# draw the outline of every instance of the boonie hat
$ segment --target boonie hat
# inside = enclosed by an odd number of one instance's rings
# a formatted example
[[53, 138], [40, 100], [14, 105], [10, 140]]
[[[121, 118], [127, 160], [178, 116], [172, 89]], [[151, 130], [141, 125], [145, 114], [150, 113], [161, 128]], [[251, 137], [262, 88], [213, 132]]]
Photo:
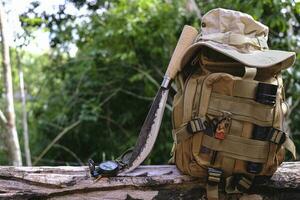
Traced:
[[276, 70], [281, 70], [290, 67], [295, 62], [295, 53], [286, 51], [274, 50], [270, 50], [267, 43], [269, 30], [267, 26], [255, 20], [249, 15], [241, 12], [219, 8], [210, 11], [202, 17], [201, 32], [196, 39], [196, 40], [185, 52], [181, 63], [183, 67], [188, 62], [205, 46], [232, 58], [248, 67], [263, 68], [267, 68], [276, 65]]

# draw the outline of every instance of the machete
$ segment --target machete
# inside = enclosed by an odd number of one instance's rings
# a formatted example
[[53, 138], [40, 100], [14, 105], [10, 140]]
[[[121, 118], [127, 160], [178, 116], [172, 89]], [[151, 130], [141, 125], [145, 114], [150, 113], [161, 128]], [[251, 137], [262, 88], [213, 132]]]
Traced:
[[185, 25], [179, 39], [170, 61], [162, 83], [158, 91], [149, 111], [141, 129], [139, 135], [137, 142], [131, 153], [131, 156], [126, 164], [126, 167], [121, 171], [124, 173], [130, 172], [139, 166], [147, 157], [151, 151], [153, 147], [157, 137], [160, 127], [166, 103], [168, 96], [170, 86], [172, 81], [181, 69], [181, 61], [185, 51], [194, 41], [199, 32], [196, 29], [190, 26]]

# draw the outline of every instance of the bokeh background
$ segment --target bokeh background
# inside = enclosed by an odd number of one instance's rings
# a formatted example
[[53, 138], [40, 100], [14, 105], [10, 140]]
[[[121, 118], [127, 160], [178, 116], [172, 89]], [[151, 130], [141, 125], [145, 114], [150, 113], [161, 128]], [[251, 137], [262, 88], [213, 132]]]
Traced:
[[[13, 35], [14, 44], [10, 48], [12, 65], [17, 128], [23, 157], [23, 162], [25, 166], [21, 102], [20, 98], [18, 68], [22, 66], [24, 75], [31, 156], [34, 165], [85, 165], [89, 157], [99, 161], [116, 158], [124, 151], [134, 145], [153, 98], [158, 89], [170, 57], [185, 23], [199, 28], [201, 16], [211, 9], [219, 7], [237, 10], [247, 13], [270, 27], [269, 44], [270, 48], [299, 52], [300, 20], [300, 2], [287, 0], [181, 0], [116, 0], [112, 1], [98, 0], [65, 0], [52, 3], [51, 7], [42, 1], [27, 2], [16, 16], [22, 28]], [[300, 114], [299, 110], [300, 92], [300, 68], [298, 55], [295, 66], [283, 72], [287, 101], [291, 108], [286, 125], [300, 150]], [[158, 138], [151, 156], [147, 159], [146, 164], [166, 164], [169, 158], [172, 145], [171, 126], [171, 99], [170, 97]], [[0, 165], [9, 165], [10, 160], [6, 153], [4, 144], [0, 139]], [[9, 16], [16, 11], [10, 3], [4, 1], [4, 6]], [[33, 46], [32, 43], [43, 45], [47, 43], [49, 47], [43, 50]], [[1, 110], [4, 106], [3, 97], [0, 102]], [[47, 34], [46, 40], [40, 33]], [[0, 86], [3, 93], [3, 82]]]

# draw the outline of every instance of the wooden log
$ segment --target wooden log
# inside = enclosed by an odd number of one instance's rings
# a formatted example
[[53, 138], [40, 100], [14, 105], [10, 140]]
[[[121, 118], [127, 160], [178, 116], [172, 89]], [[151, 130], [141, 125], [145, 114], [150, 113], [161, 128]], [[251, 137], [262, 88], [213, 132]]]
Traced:
[[[174, 165], [153, 165], [149, 166], [141, 166], [133, 172], [126, 174], [121, 174], [117, 177], [103, 178], [96, 182], [90, 175], [87, 167], [72, 167], [68, 166], [58, 167], [0, 167], [0, 198], [5, 199], [205, 199], [205, 189], [203, 189], [203, 180], [181, 174]], [[300, 199], [300, 162], [287, 162], [282, 164], [278, 170], [270, 180], [265, 180], [259, 183], [251, 190], [249, 195], [237, 196], [241, 199]], [[233, 198], [232, 195], [227, 197]]]

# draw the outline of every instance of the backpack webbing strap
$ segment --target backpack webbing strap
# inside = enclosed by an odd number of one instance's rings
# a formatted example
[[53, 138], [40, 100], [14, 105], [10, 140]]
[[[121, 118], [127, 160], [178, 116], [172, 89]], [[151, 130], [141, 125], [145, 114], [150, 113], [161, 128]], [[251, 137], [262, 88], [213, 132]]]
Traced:
[[258, 83], [258, 82], [251, 80], [252, 81], [246, 80], [235, 80], [234, 85], [232, 91], [232, 96], [246, 98], [251, 99], [255, 99], [256, 95], [256, 91]]
[[258, 134], [263, 135], [265, 135], [265, 141], [269, 141], [270, 143], [277, 144], [275, 145], [271, 145], [270, 148], [268, 161], [269, 163], [273, 163], [275, 154], [276, 154], [276, 149], [278, 144], [283, 146], [284, 147], [289, 151], [292, 153], [294, 159], [296, 159], [296, 150], [295, 146], [293, 142], [286, 133], [278, 129], [271, 127], [264, 127], [256, 126], [256, 129], [254, 130], [258, 131]]
[[245, 65], [244, 69], [245, 67], [245, 72], [243, 78], [244, 80], [248, 79], [249, 80], [253, 80], [255, 77], [257, 73], [257, 68], [253, 68], [247, 67]]
[[221, 167], [224, 171], [224, 174], [227, 175], [231, 174], [233, 173], [236, 161], [234, 158], [227, 157], [223, 156], [221, 163]]
[[208, 200], [218, 200], [219, 198], [219, 185], [221, 182], [223, 172], [222, 171], [218, 169], [208, 167], [208, 178], [206, 186], [207, 196]]
[[[292, 140], [283, 132], [276, 129], [273, 133], [268, 135], [270, 135], [268, 139], [264, 141], [256, 140], [237, 136], [233, 135], [227, 135], [225, 140], [220, 140], [213, 137], [207, 135], [203, 135], [202, 145], [210, 149], [217, 151], [221, 151], [225, 153], [230, 157], [242, 160], [262, 163], [269, 162], [268, 160], [273, 157], [272, 155], [276, 153], [276, 151], [272, 152], [268, 154], [265, 152], [270, 152], [269, 144], [272, 143], [277, 146], [278, 145], [282, 145], [292, 154], [294, 159], [296, 159], [296, 148]], [[281, 142], [285, 140], [284, 144]]]
[[[245, 132], [245, 131], [249, 131], [248, 130], [247, 126], [244, 124], [249, 124], [248, 122], [244, 122], [236, 120], [231, 120], [230, 130], [230, 134], [232, 134], [238, 136], [246, 137]], [[224, 169], [225, 175], [231, 175], [235, 169], [235, 166], [239, 164], [240, 163], [244, 163], [244, 161], [238, 160], [229, 157], [225, 157], [225, 155], [222, 160], [222, 169]]]
[[264, 163], [267, 161], [267, 157], [269, 149], [269, 142], [250, 139], [232, 135], [226, 135], [226, 137], [224, 140], [220, 140], [213, 137], [207, 135], [203, 135], [202, 141], [202, 145], [206, 147], [215, 151], [219, 151], [225, 153], [229, 157], [241, 160], [256, 162], [260, 163]]
[[172, 130], [172, 134], [174, 138], [174, 142], [177, 144], [188, 139], [189, 138], [193, 136], [192, 134], [188, 133], [187, 128], [187, 124], [183, 124], [182, 126], [176, 129], [174, 129]]
[[247, 121], [252, 123], [261, 125], [265, 124], [269, 124], [266, 126], [271, 126], [273, 121], [273, 117], [274, 109], [272, 106], [265, 105], [254, 101], [249, 99], [243, 99], [219, 94], [215, 93], [212, 93], [210, 99], [208, 113], [210, 110], [223, 111], [227, 111], [232, 113], [232, 118], [237, 117], [243, 117], [246, 119], [240, 121]]
[[[217, 151], [222, 151], [228, 156], [232, 158], [254, 162], [265, 163], [267, 159], [267, 153], [265, 153], [269, 151], [269, 141], [260, 141], [233, 135], [226, 135], [226, 138], [224, 140], [220, 140], [202, 133], [201, 131], [199, 134], [203, 134], [202, 141], [202, 145], [210, 149]], [[193, 134], [188, 133], [185, 126], [175, 130], [176, 140], [177, 144], [193, 136]]]
[[210, 185], [208, 184], [206, 185], [207, 199], [210, 200], [218, 200], [219, 198], [218, 190], [219, 190], [218, 184], [214, 185]]
[[[217, 151], [221, 151], [225, 153], [229, 157], [238, 159], [243, 160], [255, 162], [264, 163], [267, 161], [268, 157], [266, 152], [269, 152], [269, 141], [275, 144], [279, 144], [275, 141], [280, 141], [282, 137], [286, 137], [285, 141], [283, 144], [284, 147], [292, 153], [294, 158], [296, 157], [296, 153], [295, 146], [292, 140], [285, 134], [280, 137], [276, 134], [273, 137], [271, 134], [270, 140], [264, 141], [256, 140], [228, 134], [224, 140], [220, 140], [210, 136], [204, 134], [200, 130], [200, 134], [203, 134], [203, 137], [202, 145], [206, 147]], [[176, 141], [177, 144], [193, 136], [194, 135], [187, 131], [187, 123], [177, 130], [173, 130]], [[275, 133], [280, 133], [280, 131], [275, 131]]]
[[[185, 140], [189, 138], [195, 133], [202, 132], [208, 127], [204, 118], [197, 118], [187, 123], [182, 125], [180, 128], [176, 129], [173, 130], [174, 141], [175, 139], [176, 143], [178, 143]], [[267, 137], [267, 141], [276, 144], [282, 144], [287, 150], [291, 152], [295, 160], [296, 158], [296, 148], [293, 142], [289, 137], [287, 134], [280, 130], [270, 127], [270, 131]], [[233, 131], [230, 131], [232, 135], [228, 135], [227, 138], [228, 140], [228, 137], [237, 138], [242, 138], [242, 140], [245, 140], [254, 141], [255, 143], [260, 142], [265, 142], [251, 139], [249, 139], [237, 136], [233, 136], [235, 135]], [[282, 141], [284, 141], [283, 145]], [[215, 140], [218, 141], [220, 140]]]
[[286, 136], [286, 139], [284, 143], [283, 142], [283, 147], [284, 147], [289, 151], [290, 151], [293, 156], [293, 159], [296, 160], [296, 148], [294, 143], [291, 139], [290, 137]]

